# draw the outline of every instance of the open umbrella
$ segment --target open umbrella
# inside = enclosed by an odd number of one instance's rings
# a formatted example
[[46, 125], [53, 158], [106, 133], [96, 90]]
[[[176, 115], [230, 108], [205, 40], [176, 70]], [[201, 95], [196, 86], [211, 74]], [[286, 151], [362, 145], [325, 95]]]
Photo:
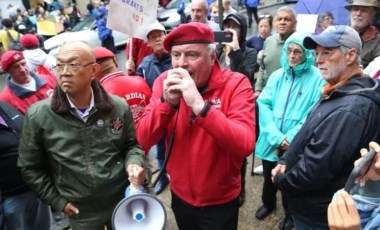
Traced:
[[295, 6], [294, 5], [294, 10], [299, 14], [316, 14], [318, 15], [327, 11], [331, 12], [333, 14], [334, 18], [334, 24], [342, 25], [346, 25], [349, 24], [349, 11], [344, 8], [344, 6], [348, 4], [346, 0], [299, 0]]

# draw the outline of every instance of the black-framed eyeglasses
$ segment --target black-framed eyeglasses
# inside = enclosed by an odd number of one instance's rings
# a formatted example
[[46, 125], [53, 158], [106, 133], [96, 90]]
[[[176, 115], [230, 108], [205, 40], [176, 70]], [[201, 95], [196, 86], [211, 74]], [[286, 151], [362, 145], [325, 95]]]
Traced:
[[65, 70], [65, 69], [69, 71], [76, 71], [82, 68], [84, 68], [90, 65], [95, 64], [95, 62], [93, 62], [83, 65], [78, 64], [74, 63], [57, 63], [56, 66], [52, 67], [58, 72], [64, 72]]

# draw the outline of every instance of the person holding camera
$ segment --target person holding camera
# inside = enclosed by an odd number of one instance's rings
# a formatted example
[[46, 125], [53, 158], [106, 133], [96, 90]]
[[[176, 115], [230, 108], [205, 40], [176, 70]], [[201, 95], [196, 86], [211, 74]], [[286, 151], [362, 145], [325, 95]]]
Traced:
[[256, 50], [252, 48], [246, 47], [245, 42], [246, 44], [247, 25], [246, 18], [242, 15], [238, 13], [234, 13], [228, 15], [223, 21], [223, 31], [232, 34], [232, 42], [223, 42], [217, 45], [217, 57], [222, 67], [225, 68], [231, 69], [232, 71], [239, 72], [247, 76], [251, 83], [253, 81], [254, 71], [256, 68], [257, 63], [256, 62], [257, 54]]
[[166, 133], [165, 140], [168, 153], [167, 171], [170, 182], [172, 200], [171, 205], [179, 230], [211, 228], [225, 230], [237, 229], [239, 209], [239, 196], [241, 189], [241, 176], [240, 172], [244, 158], [250, 155], [254, 147], [255, 139], [255, 107], [253, 90], [247, 77], [240, 73], [230, 71], [221, 67], [216, 56], [213, 30], [207, 24], [196, 22], [191, 22], [179, 26], [166, 36], [164, 42], [165, 49], [171, 52], [172, 60], [172, 68], [159, 76], [154, 83], [151, 101], [137, 126], [137, 140], [147, 150], [153, 145]]
[[[253, 81], [254, 71], [255, 70], [257, 53], [255, 49], [249, 48], [245, 46], [247, 30], [247, 25], [246, 18], [242, 15], [238, 13], [234, 13], [228, 15], [223, 21], [224, 31], [220, 33], [230, 33], [232, 36], [232, 42], [223, 42], [217, 45], [217, 57], [222, 67], [237, 72], [244, 74], [251, 82]], [[242, 184], [242, 189], [239, 198], [239, 204], [242, 205], [245, 200], [245, 176], [246, 172], [247, 160], [245, 159], [242, 166], [241, 170]]]
[[[328, 207], [328, 222], [331, 230], [357, 230], [378, 229], [380, 226], [379, 201], [380, 191], [380, 145], [376, 142], [369, 142], [369, 149], [373, 150], [376, 152], [372, 160], [370, 160], [370, 164], [364, 164], [359, 177], [357, 179], [357, 185], [349, 193], [343, 190], [339, 190], [335, 195]], [[354, 162], [356, 167], [368, 153], [367, 149], [363, 148], [360, 152], [362, 157]]]

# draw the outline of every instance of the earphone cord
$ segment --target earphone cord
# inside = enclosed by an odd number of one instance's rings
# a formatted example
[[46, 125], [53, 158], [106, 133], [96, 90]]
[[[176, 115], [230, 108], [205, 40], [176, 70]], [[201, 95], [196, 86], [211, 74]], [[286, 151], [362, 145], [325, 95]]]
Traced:
[[175, 133], [175, 131], [177, 124], [179, 112], [179, 107], [177, 112], [176, 119], [176, 120], [170, 136], [170, 139], [168, 147], [166, 151], [165, 158], [164, 162], [157, 177], [153, 183], [154, 184], [147, 186], [150, 187], [155, 187], [158, 182], [163, 175], [171, 153], [174, 141]]

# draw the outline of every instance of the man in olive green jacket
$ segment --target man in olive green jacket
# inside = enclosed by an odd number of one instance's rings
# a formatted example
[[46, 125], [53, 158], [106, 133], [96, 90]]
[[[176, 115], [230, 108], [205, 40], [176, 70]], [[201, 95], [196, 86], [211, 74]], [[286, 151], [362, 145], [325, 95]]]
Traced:
[[87, 44], [80, 42], [73, 42], [62, 46], [58, 54], [56, 68], [59, 82], [54, 91], [53, 97], [35, 104], [27, 111], [20, 143], [19, 158], [18, 163], [25, 181], [34, 192], [45, 202], [57, 210], [62, 210], [68, 216], [71, 229], [75, 230], [79, 229], [104, 230], [104, 226], [111, 230], [111, 219], [113, 210], [117, 204], [124, 196], [124, 191], [129, 182], [136, 185], [141, 185], [145, 179], [145, 153], [136, 142], [134, 122], [128, 106], [121, 98], [108, 95], [94, 77], [99, 68], [91, 48]]

